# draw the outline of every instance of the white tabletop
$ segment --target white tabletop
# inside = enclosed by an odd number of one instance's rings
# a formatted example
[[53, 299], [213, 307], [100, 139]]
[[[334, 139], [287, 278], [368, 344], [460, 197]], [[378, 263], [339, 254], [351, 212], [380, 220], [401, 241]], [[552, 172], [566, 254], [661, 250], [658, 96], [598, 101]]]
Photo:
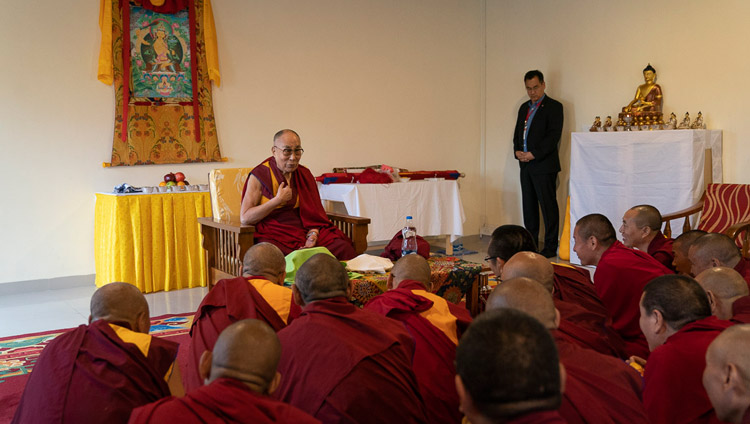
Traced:
[[321, 199], [337, 202], [343, 202], [349, 215], [367, 217], [371, 219], [367, 241], [388, 241], [404, 226], [406, 215], [412, 216], [419, 236], [451, 235], [451, 242], [463, 235], [463, 224], [465, 216], [461, 201], [457, 180], [442, 180], [432, 181], [423, 180], [386, 184], [335, 184], [323, 185], [318, 183]]

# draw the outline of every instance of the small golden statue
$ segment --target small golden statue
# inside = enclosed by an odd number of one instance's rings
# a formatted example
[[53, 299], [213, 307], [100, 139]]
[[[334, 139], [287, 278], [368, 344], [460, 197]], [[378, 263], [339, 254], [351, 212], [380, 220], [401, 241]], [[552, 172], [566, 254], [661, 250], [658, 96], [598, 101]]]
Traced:
[[604, 131], [612, 131], [613, 129], [613, 125], [611, 116], [607, 116], [603, 127]]
[[602, 126], [601, 120], [599, 116], [597, 116], [596, 115], [595, 120], [590, 128], [590, 132], [596, 132], [601, 131], [601, 124]]
[[680, 129], [689, 129], [690, 127], [690, 119], [689, 114], [690, 113], [686, 112], [683, 119], [677, 128]]
[[666, 128], [664, 129], [676, 129], [677, 125], [677, 120], [676, 116], [674, 112], [672, 112], [668, 121], [665, 126]]
[[705, 125], [703, 121], [702, 113], [699, 110], [698, 114], [693, 122], [690, 126], [691, 129], [706, 129]]
[[634, 99], [627, 106], [623, 107], [619, 117], [618, 125], [627, 126], [631, 125], [643, 126], [660, 125], [664, 124], [662, 113], [663, 93], [660, 85], [656, 84], [656, 70], [649, 64], [643, 71], [643, 74], [645, 82], [638, 87]]

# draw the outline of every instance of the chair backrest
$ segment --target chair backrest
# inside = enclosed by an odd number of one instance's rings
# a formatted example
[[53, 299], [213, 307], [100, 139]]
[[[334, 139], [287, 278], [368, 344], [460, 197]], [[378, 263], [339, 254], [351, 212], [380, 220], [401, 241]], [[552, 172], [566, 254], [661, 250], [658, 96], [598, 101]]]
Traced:
[[223, 168], [221, 169], [215, 169], [209, 172], [209, 186], [213, 218], [225, 221], [235, 221], [239, 222], [241, 207], [242, 190], [252, 168]]
[[750, 184], [709, 184], [705, 193], [705, 201], [701, 215], [701, 219], [697, 228], [705, 231], [712, 232], [722, 233], [734, 224], [745, 221], [750, 220]]

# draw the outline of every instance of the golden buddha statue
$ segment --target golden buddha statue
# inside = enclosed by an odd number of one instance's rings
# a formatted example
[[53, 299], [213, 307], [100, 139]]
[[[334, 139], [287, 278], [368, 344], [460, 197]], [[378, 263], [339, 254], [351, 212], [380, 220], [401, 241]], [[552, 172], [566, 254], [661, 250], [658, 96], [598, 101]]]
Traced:
[[[650, 64], [643, 70], [643, 74], [645, 82], [638, 87], [633, 100], [626, 106], [622, 108], [622, 113], [619, 114], [619, 120], [618, 125], [627, 125], [626, 122], [630, 121], [632, 125], [658, 125], [663, 124], [662, 107], [663, 96], [661, 87], [656, 82], [656, 70]], [[627, 117], [631, 119], [624, 119]]]

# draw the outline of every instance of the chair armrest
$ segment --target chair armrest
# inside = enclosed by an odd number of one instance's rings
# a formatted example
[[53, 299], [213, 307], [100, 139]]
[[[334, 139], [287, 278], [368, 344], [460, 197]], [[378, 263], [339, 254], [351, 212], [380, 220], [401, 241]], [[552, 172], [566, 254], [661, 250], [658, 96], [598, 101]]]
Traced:
[[255, 225], [243, 225], [238, 221], [216, 219], [212, 217], [202, 217], [198, 219], [199, 224], [203, 226], [225, 230], [237, 233], [255, 233]]
[[330, 221], [339, 221], [348, 223], [356, 225], [367, 224], [371, 222], [371, 218], [353, 216], [335, 213], [327, 212], [327, 215]]
[[731, 226], [726, 230], [725, 230], [724, 234], [736, 241], [737, 239], [741, 237], [742, 246], [741, 247], [741, 253], [743, 257], [747, 257], [750, 252], [750, 221], [746, 221], [738, 223]]
[[704, 201], [702, 198], [699, 202], [685, 209], [675, 212], [668, 214], [662, 216], [662, 222], [669, 221], [680, 218], [688, 216], [695, 214], [699, 212], [703, 209]]

